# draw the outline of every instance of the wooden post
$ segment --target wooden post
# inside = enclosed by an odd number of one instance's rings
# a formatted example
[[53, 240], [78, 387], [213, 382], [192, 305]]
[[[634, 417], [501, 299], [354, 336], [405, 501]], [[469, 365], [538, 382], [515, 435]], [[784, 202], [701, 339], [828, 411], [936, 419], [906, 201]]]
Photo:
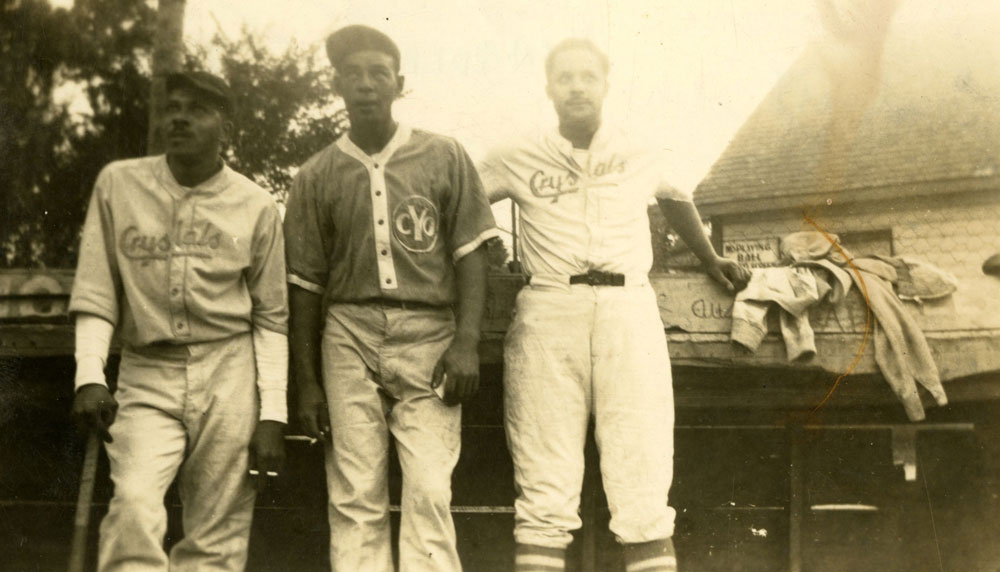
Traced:
[[511, 199], [511, 210], [510, 214], [511, 218], [512, 256], [512, 271], [518, 273], [523, 272], [519, 258], [518, 250], [519, 246], [518, 225], [518, 213], [517, 204]]
[[802, 572], [803, 568], [802, 542], [803, 530], [803, 522], [807, 506], [805, 483], [806, 479], [804, 466], [805, 456], [803, 451], [804, 437], [804, 428], [800, 425], [794, 424], [786, 428], [789, 440], [790, 487], [789, 508], [789, 572]]
[[149, 103], [149, 119], [147, 149], [147, 155], [155, 155], [163, 152], [164, 146], [163, 137], [159, 129], [161, 113], [166, 98], [165, 79], [166, 75], [182, 69], [183, 59], [183, 28], [186, 0], [159, 0], [152, 58], [152, 73]]

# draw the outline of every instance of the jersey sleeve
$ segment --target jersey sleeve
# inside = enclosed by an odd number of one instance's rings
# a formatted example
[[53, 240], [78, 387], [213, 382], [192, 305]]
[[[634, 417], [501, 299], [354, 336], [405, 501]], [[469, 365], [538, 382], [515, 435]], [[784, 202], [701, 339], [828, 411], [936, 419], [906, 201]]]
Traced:
[[328, 259], [325, 252], [319, 208], [314, 179], [308, 175], [305, 166], [294, 179], [287, 202], [284, 223], [284, 235], [288, 283], [317, 294], [324, 294], [328, 277]]
[[502, 152], [497, 148], [486, 155], [478, 164], [477, 168], [487, 199], [491, 204], [505, 199], [512, 198], [511, 186]]
[[257, 377], [256, 382], [260, 399], [259, 419], [287, 423], [287, 393], [288, 347], [287, 336], [264, 328], [255, 323], [252, 334]]
[[277, 333], [286, 334], [288, 321], [287, 290], [284, 240], [280, 215], [276, 205], [270, 203], [262, 212], [255, 229], [251, 267], [247, 277], [248, 287], [252, 304], [251, 316], [254, 324]]
[[462, 146], [455, 141], [455, 158], [451, 175], [451, 191], [448, 202], [445, 206], [444, 216], [449, 233], [446, 238], [453, 260], [457, 261], [477, 248], [487, 240], [499, 236], [493, 214], [484, 192], [481, 180], [470, 158]]
[[89, 204], [82, 233], [77, 267], [72, 288], [69, 310], [71, 314], [87, 313], [97, 316], [113, 324], [118, 324], [122, 284], [116, 257], [116, 240], [111, 209], [111, 196], [113, 177], [110, 167], [105, 167], [98, 176]]
[[76, 370], [74, 378], [74, 389], [78, 390], [85, 385], [94, 384], [107, 386], [104, 370], [106, 365], [115, 325], [101, 318], [87, 313], [76, 314], [74, 333], [75, 342], [74, 349], [74, 356], [76, 364]]

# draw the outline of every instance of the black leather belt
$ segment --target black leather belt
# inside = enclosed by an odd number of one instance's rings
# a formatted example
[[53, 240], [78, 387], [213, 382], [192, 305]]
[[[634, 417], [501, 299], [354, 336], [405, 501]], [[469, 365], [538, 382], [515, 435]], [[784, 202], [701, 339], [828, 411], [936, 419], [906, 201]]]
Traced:
[[438, 305], [417, 301], [407, 301], [384, 298], [373, 298], [356, 302], [359, 304], [367, 304], [406, 310], [439, 310], [448, 308], [451, 306], [443, 305]]
[[570, 276], [569, 284], [584, 284], [592, 286], [625, 286], [625, 278], [624, 274], [591, 270], [584, 274]]

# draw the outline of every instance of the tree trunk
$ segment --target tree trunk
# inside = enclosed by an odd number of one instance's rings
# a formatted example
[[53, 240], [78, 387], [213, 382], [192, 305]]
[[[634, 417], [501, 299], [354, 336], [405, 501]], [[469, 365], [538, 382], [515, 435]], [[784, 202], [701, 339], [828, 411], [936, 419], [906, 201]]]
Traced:
[[160, 128], [160, 118], [166, 95], [165, 78], [167, 74], [181, 70], [183, 62], [183, 26], [186, 0], [159, 0], [152, 58], [152, 76], [149, 106], [149, 124], [147, 154], [152, 155], [162, 153], [164, 146], [163, 138]]

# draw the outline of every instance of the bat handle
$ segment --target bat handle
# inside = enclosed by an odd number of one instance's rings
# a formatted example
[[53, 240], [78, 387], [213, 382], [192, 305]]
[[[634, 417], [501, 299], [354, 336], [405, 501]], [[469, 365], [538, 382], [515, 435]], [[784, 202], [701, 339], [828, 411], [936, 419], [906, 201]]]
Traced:
[[91, 431], [88, 436], [80, 483], [75, 515], [73, 533], [68, 566], [68, 572], [83, 572], [85, 566], [88, 531], [100, 440], [96, 431]]

